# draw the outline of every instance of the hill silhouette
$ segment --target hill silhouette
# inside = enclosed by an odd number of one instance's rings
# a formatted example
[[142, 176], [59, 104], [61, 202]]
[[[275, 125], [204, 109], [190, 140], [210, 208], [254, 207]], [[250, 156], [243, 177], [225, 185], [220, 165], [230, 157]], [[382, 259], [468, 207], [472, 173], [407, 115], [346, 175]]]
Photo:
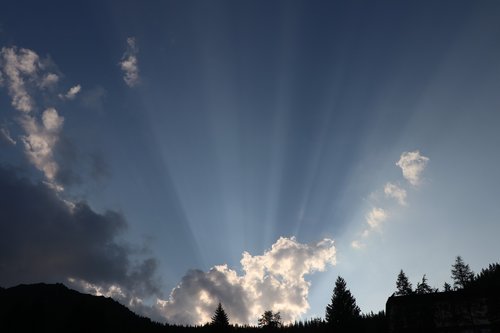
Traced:
[[83, 332], [102, 331], [125, 332], [165, 332], [165, 325], [153, 322], [148, 318], [139, 316], [113, 299], [101, 296], [95, 296], [84, 294], [68, 288], [62, 284], [42, 284], [22, 285], [6, 289], [0, 288], [0, 332]]

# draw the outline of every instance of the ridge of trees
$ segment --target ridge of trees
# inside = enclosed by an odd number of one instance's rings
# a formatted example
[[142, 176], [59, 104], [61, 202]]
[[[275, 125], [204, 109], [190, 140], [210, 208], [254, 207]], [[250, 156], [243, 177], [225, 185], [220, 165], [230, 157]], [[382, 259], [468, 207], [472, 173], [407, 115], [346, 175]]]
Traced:
[[[325, 309], [325, 318], [314, 318], [289, 324], [283, 324], [280, 313], [267, 309], [258, 320], [258, 326], [240, 325], [231, 325], [229, 316], [219, 301], [209, 324], [199, 326], [184, 326], [156, 323], [144, 317], [138, 316], [119, 303], [111, 299], [83, 294], [71, 290], [60, 284], [54, 285], [39, 285], [23, 286], [5, 289], [0, 287], [0, 331], [12, 332], [21, 331], [75, 331], [73, 332], [107, 329], [125, 332], [134, 331], [161, 332], [250, 332], [254, 331], [319, 332], [387, 332], [387, 320], [385, 312], [362, 314], [354, 296], [348, 288], [345, 280], [339, 275], [335, 282], [330, 302]], [[459, 255], [451, 267], [452, 285], [446, 281], [442, 288], [444, 292], [454, 292], [459, 290], [500, 291], [500, 263], [494, 263], [475, 274]], [[407, 275], [401, 269], [397, 276], [395, 297], [434, 293], [440, 291], [429, 284], [425, 273], [414, 289]], [[38, 297], [37, 300], [29, 301], [29, 297]], [[15, 304], [19, 308], [13, 309], [11, 304]], [[100, 323], [104, 319], [105, 327]]]

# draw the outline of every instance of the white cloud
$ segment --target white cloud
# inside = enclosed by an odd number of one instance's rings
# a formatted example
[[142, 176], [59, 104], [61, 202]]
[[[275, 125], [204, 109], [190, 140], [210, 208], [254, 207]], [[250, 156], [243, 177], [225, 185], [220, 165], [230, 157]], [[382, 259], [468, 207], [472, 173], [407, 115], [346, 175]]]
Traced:
[[32, 80], [36, 79], [38, 70], [40, 66], [39, 58], [37, 54], [30, 50], [21, 48], [18, 52], [16, 47], [9, 48], [3, 47], [0, 53], [1, 59], [0, 64], [6, 77], [5, 80], [6, 81], [9, 93], [12, 99], [12, 106], [19, 111], [28, 112], [32, 111], [34, 106], [34, 102], [28, 92], [25, 83], [25, 78]]
[[365, 244], [357, 240], [353, 240], [351, 243], [351, 247], [355, 249], [361, 249], [365, 247]]
[[126, 84], [130, 87], [136, 86], [139, 82], [139, 74], [138, 61], [137, 57], [138, 51], [134, 37], [128, 37], [127, 40], [127, 49], [122, 57], [122, 61], [120, 61], [120, 67], [124, 73], [124, 77], [123, 78]]
[[64, 99], [72, 100], [76, 98], [76, 96], [81, 90], [81, 85], [78, 84], [78, 85], [71, 87], [66, 94], [59, 94], [59, 98]]
[[17, 142], [12, 138], [8, 129], [4, 127], [0, 127], [0, 135], [4, 140], [5, 141], [10, 144], [15, 145], [16, 145]]
[[400, 205], [404, 206], [407, 204], [406, 201], [407, 193], [405, 189], [403, 189], [397, 185], [387, 182], [384, 188], [384, 192], [386, 196], [395, 199]]
[[365, 218], [367, 223], [371, 229], [375, 229], [379, 228], [382, 223], [386, 220], [387, 220], [388, 216], [387, 212], [383, 209], [381, 208], [374, 207], [366, 216]]
[[[44, 173], [47, 183], [50, 187], [59, 191], [63, 189], [56, 181], [56, 176], [58, 169], [58, 165], [54, 158], [54, 150], [65, 119], [53, 108], [48, 108], [41, 114], [41, 119], [37, 116], [33, 94], [40, 90], [54, 85], [60, 79], [56, 74], [45, 71], [45, 67], [41, 63], [39, 57], [33, 50], [15, 47], [9, 48], [2, 48], [0, 54], [0, 72], [4, 73], [4, 82], [12, 99], [11, 103], [14, 108], [22, 113], [18, 119], [24, 132], [21, 137], [26, 155], [31, 163], [38, 169]], [[2, 133], [11, 143], [15, 142], [4, 128]]]
[[50, 87], [56, 84], [59, 80], [59, 76], [53, 73], [48, 73], [41, 79], [40, 86], [42, 89]]
[[59, 137], [59, 132], [62, 127], [64, 119], [60, 116], [54, 108], [49, 108], [42, 113], [42, 125], [34, 117], [26, 115], [21, 119], [21, 124], [26, 134], [21, 137], [27, 155], [30, 161], [35, 167], [43, 172], [50, 185], [54, 188], [61, 188], [55, 182], [55, 178], [58, 170], [58, 166], [53, 157], [54, 149]]
[[429, 158], [422, 155], [420, 153], [418, 150], [411, 152], [403, 152], [399, 160], [396, 165], [401, 168], [404, 178], [414, 186], [418, 186], [420, 183], [420, 177], [428, 162]]
[[224, 265], [216, 266], [206, 272], [198, 270], [191, 270], [183, 278], [179, 285], [173, 289], [168, 300], [158, 300], [157, 309], [163, 312], [169, 322], [183, 324], [202, 324], [209, 321], [219, 301], [224, 305], [232, 322], [241, 324], [252, 323], [266, 310], [280, 311], [284, 322], [293, 321], [308, 310], [309, 306], [307, 299], [310, 283], [303, 277], [316, 271], [325, 271], [327, 264], [335, 265], [335, 248], [332, 240], [325, 239], [315, 244], [304, 244], [297, 242], [295, 238], [286, 238], [282, 237], [273, 244], [270, 250], [265, 251], [263, 255], [253, 256], [247, 252], [243, 252], [243, 257], [240, 262], [242, 266], [243, 274], [239, 275], [236, 271]]

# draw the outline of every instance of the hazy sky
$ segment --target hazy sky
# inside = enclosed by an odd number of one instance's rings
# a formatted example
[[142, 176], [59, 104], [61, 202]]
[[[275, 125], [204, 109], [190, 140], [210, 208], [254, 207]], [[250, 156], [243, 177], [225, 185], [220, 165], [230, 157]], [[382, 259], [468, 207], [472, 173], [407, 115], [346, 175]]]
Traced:
[[500, 1], [451, 1], [56, 1], [10, 1], [2, 4], [0, 19], [0, 285], [6, 287], [22, 283], [59, 281], [81, 290], [113, 296], [140, 312], [171, 322], [192, 323], [207, 321], [220, 299], [234, 322], [252, 322], [266, 309], [280, 310], [285, 320], [323, 316], [338, 274], [344, 277], [363, 312], [384, 310], [386, 298], [394, 292], [397, 273], [403, 268], [415, 286], [424, 273], [434, 288], [450, 280], [450, 266], [458, 254], [476, 271], [499, 259], [500, 209]]

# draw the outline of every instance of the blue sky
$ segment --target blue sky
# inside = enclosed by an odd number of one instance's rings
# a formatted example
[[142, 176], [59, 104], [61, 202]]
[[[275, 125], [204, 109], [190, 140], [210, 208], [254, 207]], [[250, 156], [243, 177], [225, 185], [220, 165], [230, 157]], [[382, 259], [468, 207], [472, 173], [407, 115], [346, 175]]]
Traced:
[[[3, 169], [15, 170], [15, 184], [5, 185], [2, 195], [14, 201], [6, 188], [19, 190], [45, 183], [39, 196], [48, 197], [54, 210], [63, 211], [57, 200], [93, 212], [83, 218], [63, 214], [70, 223], [85, 223], [92, 216], [112, 226], [101, 240], [89, 235], [89, 243], [97, 245], [89, 251], [117, 263], [110, 251], [118, 251], [125, 266], [108, 273], [85, 256], [87, 270], [63, 265], [5, 279], [1, 284], [67, 279], [81, 289], [108, 294], [132, 303], [128, 293], [150, 305], [158, 298], [167, 302], [146, 313], [181, 322], [194, 321], [182, 311], [201, 302], [210, 310], [213, 302], [202, 299], [205, 291], [210, 299], [231, 299], [216, 288], [192, 286], [196, 292], [177, 288], [179, 296], [190, 300], [168, 302], [169, 293], [183, 280], [185, 287], [196, 272], [207, 281], [221, 278], [249, 298], [247, 304], [234, 304], [233, 316], [242, 322], [251, 316], [250, 302], [272, 307], [271, 302], [249, 295], [250, 275], [240, 261], [245, 251], [281, 283], [297, 282], [311, 307], [278, 289], [277, 295], [300, 309], [289, 318], [323, 316], [337, 275], [343, 276], [364, 312], [381, 310], [394, 290], [397, 273], [403, 268], [415, 285], [424, 273], [436, 288], [450, 280], [450, 266], [459, 254], [477, 271], [498, 259], [499, 209], [500, 117], [500, 4], [494, 1], [342, 1], [320, 2], [292, 1], [166, 1], [161, 3], [88, 1], [79, 3], [19, 1], [4, 4], [0, 19], [1, 72], [0, 103], [1, 148], [0, 163]], [[31, 202], [12, 202], [10, 219], [2, 218], [2, 238], [25, 239], [23, 232], [8, 226], [21, 218], [17, 210], [31, 210]], [[269, 263], [284, 257], [313, 259], [303, 272], [273, 271]], [[397, 164], [405, 152], [415, 152], [420, 170], [411, 181]], [[1, 269], [27, 251], [40, 252], [36, 245], [10, 243]], [[13, 102], [20, 93], [13, 67], [23, 82], [23, 91], [34, 103], [28, 110]], [[43, 154], [25, 143], [35, 136], [50, 148]], [[147, 272], [152, 286], [138, 286], [134, 272]], [[48, 220], [48, 227], [37, 232], [51, 234], [62, 227]], [[335, 266], [330, 243], [320, 243], [324, 238], [335, 241]], [[400, 196], [385, 193], [389, 182]], [[54, 247], [48, 252], [46, 259], [64, 250]], [[118, 213], [121, 226], [106, 211]], [[110, 292], [112, 286], [122, 288], [121, 294]], [[21, 183], [21, 175], [30, 179], [31, 185]], [[26, 70], [21, 59], [36, 67]], [[56, 239], [66, 245], [63, 231]], [[49, 73], [58, 76], [52, 82], [46, 78]], [[21, 49], [32, 50], [35, 58]], [[227, 263], [227, 269], [213, 269]]]

